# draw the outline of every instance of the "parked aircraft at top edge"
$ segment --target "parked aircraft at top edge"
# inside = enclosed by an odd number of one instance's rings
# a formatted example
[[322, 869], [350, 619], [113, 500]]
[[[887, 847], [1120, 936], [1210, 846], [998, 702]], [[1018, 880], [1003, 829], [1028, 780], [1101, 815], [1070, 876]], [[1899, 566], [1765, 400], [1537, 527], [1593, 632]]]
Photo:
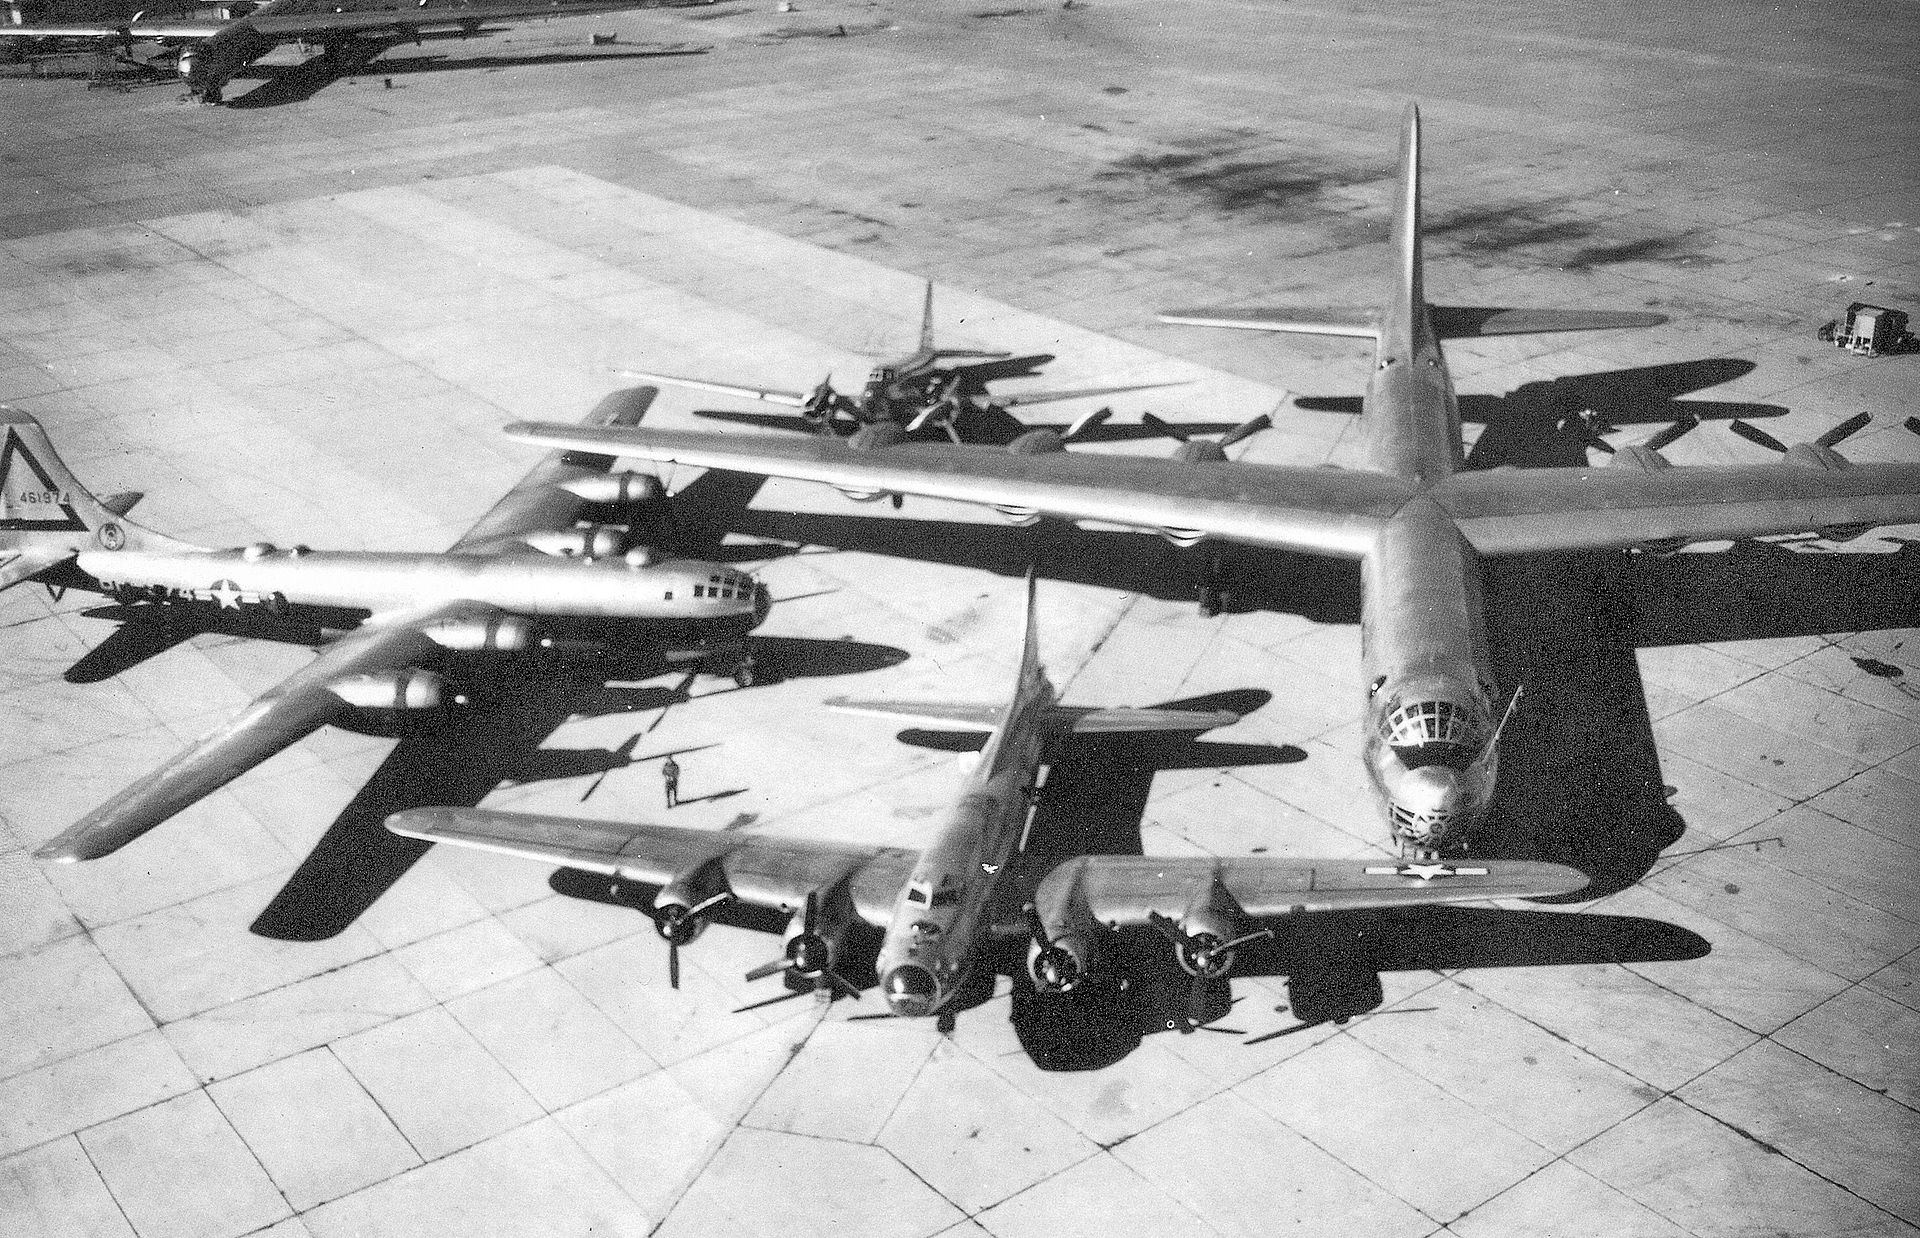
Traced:
[[610, 876], [616, 898], [626, 882], [658, 886], [650, 914], [669, 948], [669, 979], [679, 985], [678, 949], [698, 936], [709, 913], [734, 900], [788, 916], [783, 956], [746, 974], [749, 981], [784, 974], [792, 991], [858, 992], [845, 977], [848, 935], [858, 921], [883, 931], [875, 972], [894, 1016], [951, 1018], [973, 979], [984, 944], [1028, 937], [1027, 970], [1040, 993], [1076, 994], [1105, 979], [1103, 942], [1117, 929], [1152, 926], [1170, 941], [1178, 964], [1191, 977], [1185, 1029], [1205, 1022], [1206, 983], [1226, 977], [1240, 948], [1273, 933], [1255, 921], [1301, 914], [1572, 893], [1588, 883], [1578, 869], [1535, 861], [1490, 861], [1470, 866], [1383, 863], [1361, 859], [1080, 855], [1039, 876], [1018, 862], [1039, 788], [1039, 770], [1066, 735], [1201, 731], [1239, 721], [1223, 709], [1063, 707], [1039, 660], [1034, 581], [1029, 574], [1023, 655], [1007, 705], [835, 699], [831, 706], [932, 727], [988, 732], [980, 757], [926, 847], [919, 849], [449, 807], [415, 808], [388, 818], [388, 829], [405, 837], [471, 847]]
[[295, 42], [321, 45], [326, 56], [345, 61], [356, 52], [376, 53], [386, 45], [417, 40], [425, 32], [450, 31], [470, 35], [484, 32], [488, 24], [588, 15], [637, 9], [711, 3], [715, 0], [266, 0], [201, 5], [187, 12], [142, 10], [124, 20], [21, 23], [19, 7], [13, 8], [13, 24], [0, 25], [0, 41], [85, 41], [104, 48], [126, 48], [137, 42], [157, 43], [177, 52], [177, 70], [191, 94], [207, 105], [222, 103], [227, 81], [280, 45]]
[[1616, 452], [1608, 467], [1467, 471], [1457, 403], [1441, 347], [1446, 338], [1655, 325], [1665, 318], [1648, 313], [1433, 306], [1425, 300], [1422, 252], [1419, 113], [1409, 104], [1403, 124], [1391, 235], [1393, 277], [1382, 306], [1178, 311], [1162, 315], [1167, 322], [1372, 338], [1378, 347], [1359, 419], [1364, 458], [1355, 470], [1273, 466], [1187, 457], [1174, 461], [1066, 452], [1060, 435], [1034, 431], [1002, 449], [909, 443], [875, 443], [518, 423], [506, 432], [529, 443], [828, 483], [857, 497], [908, 494], [988, 505], [1014, 520], [1093, 520], [1156, 531], [1182, 545], [1216, 541], [1358, 560], [1362, 579], [1365, 760], [1369, 781], [1404, 852], [1422, 857], [1463, 843], [1494, 797], [1500, 725], [1519, 693], [1504, 697], [1493, 677], [1485, 632], [1480, 560], [1485, 557], [1606, 549], [1672, 550], [1693, 542], [1815, 531], [1840, 540], [1879, 526], [1920, 522], [1920, 465], [1847, 462], [1832, 446], [1865, 422], [1859, 417], [1785, 453], [1784, 460], [1729, 467], [1673, 466], [1658, 452], [1686, 423]]
[[[652, 477], [610, 472], [611, 456], [556, 452], [538, 465], [445, 553], [336, 551], [257, 544], [222, 551], [178, 541], [124, 518], [138, 494], [98, 500], [73, 478], [34, 417], [0, 405], [0, 589], [28, 580], [104, 593], [128, 609], [124, 621], [188, 628], [227, 616], [264, 625], [279, 621], [315, 644], [338, 632], [315, 658], [207, 736], [131, 784], [38, 850], [39, 858], [67, 862], [109, 855], [314, 730], [359, 708], [403, 717], [465, 702], [433, 667], [447, 658], [645, 652], [696, 664], [719, 656], [744, 686], [754, 671], [741, 638], [765, 618], [771, 603], [764, 586], [725, 564], [662, 557], [614, 525], [578, 524], [582, 516], [665, 501]], [[644, 414], [657, 389], [635, 388], [608, 395], [585, 419], [587, 426], [633, 425]]]

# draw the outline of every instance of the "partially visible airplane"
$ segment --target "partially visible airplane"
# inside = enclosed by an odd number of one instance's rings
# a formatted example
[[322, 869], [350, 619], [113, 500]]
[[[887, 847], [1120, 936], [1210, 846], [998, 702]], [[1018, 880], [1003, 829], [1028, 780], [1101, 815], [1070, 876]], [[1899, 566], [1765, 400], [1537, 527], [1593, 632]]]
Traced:
[[1028, 971], [1038, 991], [1053, 994], [1081, 993], [1102, 976], [1103, 942], [1117, 929], [1151, 926], [1171, 940], [1178, 963], [1192, 978], [1187, 1029], [1204, 1022], [1206, 985], [1229, 974], [1237, 950], [1274, 932], [1257, 921], [1320, 912], [1566, 894], [1586, 886], [1586, 876], [1567, 866], [1531, 861], [1489, 861], [1468, 866], [1264, 857], [1077, 856], [1021, 890], [1026, 834], [1051, 746], [1068, 735], [1207, 730], [1239, 721], [1228, 711], [1062, 706], [1038, 658], [1035, 589], [1029, 574], [1023, 654], [1007, 705], [836, 699], [829, 705], [933, 727], [987, 732], [986, 744], [955, 802], [923, 850], [786, 838], [765, 834], [602, 822], [464, 808], [417, 808], [389, 817], [388, 829], [404, 837], [471, 847], [607, 875], [617, 898], [627, 885], [657, 886], [651, 914], [669, 949], [669, 980], [678, 987], [678, 950], [702, 932], [705, 916], [733, 900], [788, 916], [783, 957], [747, 972], [749, 981], [785, 974], [790, 992], [859, 993], [845, 975], [849, 932], [860, 922], [883, 931], [875, 971], [893, 1015], [950, 1019], [977, 973], [982, 945], [1028, 937]]
[[[847, 432], [877, 444], [935, 427], [956, 443], [963, 441], [962, 421], [985, 414], [1003, 416], [1013, 407], [1073, 400], [1179, 384], [1153, 383], [994, 395], [988, 392], [987, 383], [1000, 379], [1029, 376], [1055, 358], [1050, 353], [1019, 356], [1004, 352], [938, 348], [933, 325], [933, 282], [927, 281], [918, 348], [907, 356], [874, 365], [857, 397], [834, 391], [830, 375], [807, 393], [746, 386], [633, 370], [621, 371], [628, 377], [772, 403], [800, 410], [799, 427], [823, 433], [839, 433], [843, 419], [850, 424]], [[943, 362], [968, 359], [966, 364], [944, 366]]]
[[124, 53], [136, 43], [153, 43], [177, 53], [176, 68], [191, 94], [207, 105], [222, 103], [227, 82], [276, 47], [290, 42], [321, 46], [323, 56], [336, 62], [364, 62], [394, 44], [417, 41], [426, 33], [448, 31], [464, 35], [485, 33], [490, 23], [517, 22], [695, 3], [713, 0], [261, 0], [234, 0], [163, 13], [142, 10], [125, 20], [22, 23], [18, 6], [12, 10], [13, 23], [0, 27], [0, 40], [44, 44], [83, 42]]
[[1363, 455], [1354, 469], [1259, 466], [1215, 456], [1169, 461], [1068, 452], [1059, 437], [1025, 436], [1005, 449], [884, 444], [518, 423], [506, 430], [521, 442], [821, 482], [860, 498], [907, 494], [988, 505], [1015, 520], [1091, 520], [1153, 530], [1184, 546], [1208, 540], [1357, 560], [1361, 576], [1366, 769], [1393, 833], [1409, 856], [1421, 859], [1463, 842], [1494, 796], [1499, 738], [1520, 689], [1501, 706], [1485, 637], [1481, 558], [1612, 549], [1669, 552], [1695, 542], [1809, 532], [1842, 541], [1879, 526], [1920, 522], [1920, 464], [1851, 463], [1833, 445], [1865, 423], [1857, 418], [1785, 451], [1783, 461], [1727, 467], [1672, 466], [1653, 444], [1622, 445], [1604, 467], [1466, 470], [1458, 406], [1440, 345], [1446, 338], [1652, 325], [1665, 319], [1648, 313], [1429, 306], [1424, 291], [1419, 173], [1420, 115], [1410, 104], [1404, 118], [1392, 226], [1392, 281], [1381, 307], [1186, 310], [1162, 315], [1169, 322], [1372, 338], [1378, 349], [1359, 417]]
[[[590, 511], [659, 500], [653, 478], [610, 471], [610, 456], [557, 452], [541, 463], [445, 553], [333, 552], [258, 543], [221, 551], [178, 541], [124, 518], [137, 494], [99, 501], [73, 478], [34, 417], [0, 405], [0, 589], [28, 580], [104, 593], [129, 610], [133, 622], [205, 622], [227, 616], [301, 626], [316, 644], [336, 634], [317, 657], [209, 735], [113, 796], [35, 854], [64, 863], [109, 855], [320, 726], [364, 710], [386, 717], [416, 716], [468, 702], [433, 668], [451, 657], [495, 657], [542, 652], [595, 656], [645, 650], [669, 662], [694, 664], [725, 657], [742, 686], [752, 681], [752, 662], [742, 638], [765, 618], [771, 602], [765, 588], [737, 570], [712, 562], [666, 559], [646, 547], [629, 547], [627, 529], [577, 522]], [[589, 426], [633, 425], [644, 413], [656, 389], [637, 388], [608, 395], [585, 419]]]

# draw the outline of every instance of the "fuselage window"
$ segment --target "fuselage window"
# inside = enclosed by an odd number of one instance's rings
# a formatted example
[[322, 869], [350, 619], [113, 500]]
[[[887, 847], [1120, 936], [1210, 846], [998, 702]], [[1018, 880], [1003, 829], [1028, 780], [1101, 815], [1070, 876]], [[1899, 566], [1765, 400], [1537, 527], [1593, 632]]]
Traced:
[[923, 906], [928, 903], [928, 893], [924, 886], [915, 885], [909, 888], [907, 895], [907, 903]]

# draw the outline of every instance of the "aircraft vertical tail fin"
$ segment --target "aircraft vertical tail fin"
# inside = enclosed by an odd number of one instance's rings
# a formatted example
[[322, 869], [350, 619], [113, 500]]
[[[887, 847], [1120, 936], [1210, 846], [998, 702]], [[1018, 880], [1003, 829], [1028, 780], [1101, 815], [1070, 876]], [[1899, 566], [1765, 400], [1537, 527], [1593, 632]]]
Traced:
[[934, 283], [930, 278], [926, 283], [919, 340], [919, 349], [925, 353], [936, 353], [934, 334], [933, 307]]
[[114, 496], [113, 502], [103, 502], [80, 484], [60, 458], [41, 424], [27, 413], [0, 405], [0, 588], [15, 584], [85, 549], [189, 548], [123, 518], [131, 496]]
[[1034, 675], [1043, 674], [1039, 659], [1036, 574], [1034, 568], [1030, 566], [1026, 578], [1026, 609], [1022, 653], [1018, 683], [1024, 687]]
[[1395, 186], [1391, 238], [1394, 280], [1383, 315], [1383, 335], [1411, 340], [1414, 324], [1425, 303], [1424, 293], [1420, 180], [1420, 117], [1417, 104], [1409, 103], [1404, 113]]

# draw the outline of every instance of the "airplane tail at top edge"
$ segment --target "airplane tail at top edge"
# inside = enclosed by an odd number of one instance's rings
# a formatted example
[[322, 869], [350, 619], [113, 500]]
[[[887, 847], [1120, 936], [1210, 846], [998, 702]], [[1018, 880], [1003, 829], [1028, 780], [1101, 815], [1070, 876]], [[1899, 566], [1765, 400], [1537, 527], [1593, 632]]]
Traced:
[[1411, 341], [1416, 320], [1425, 304], [1424, 292], [1420, 176], [1421, 141], [1419, 109], [1416, 103], [1409, 102], [1404, 112], [1395, 187], [1390, 243], [1393, 257], [1393, 282], [1383, 314], [1383, 335]]
[[1023, 692], [1034, 678], [1044, 674], [1039, 657], [1038, 638], [1037, 583], [1035, 570], [1030, 566], [1026, 576], [1026, 605], [1022, 652], [1018, 681], [1018, 691]]
[[0, 588], [20, 582], [82, 550], [193, 548], [125, 519], [123, 511], [132, 504], [121, 497], [105, 503], [80, 484], [56, 452], [42, 425], [29, 414], [0, 405]]
[[923, 313], [920, 330], [919, 347], [922, 352], [931, 353], [935, 352], [933, 309], [934, 281], [930, 279], [926, 282], [923, 305]]

